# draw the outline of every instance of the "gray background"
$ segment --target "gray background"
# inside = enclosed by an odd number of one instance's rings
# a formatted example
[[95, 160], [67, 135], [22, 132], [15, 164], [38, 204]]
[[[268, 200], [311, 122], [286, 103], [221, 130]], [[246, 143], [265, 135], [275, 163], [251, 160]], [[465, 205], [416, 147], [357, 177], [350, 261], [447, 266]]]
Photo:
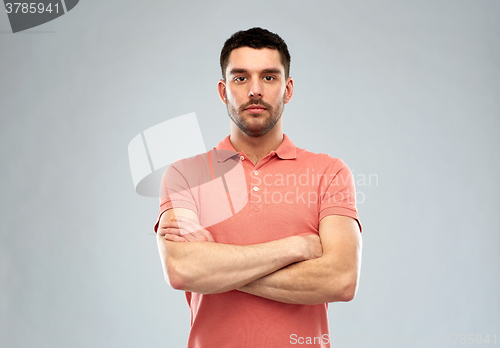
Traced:
[[[363, 228], [364, 249], [360, 288], [353, 302], [330, 304], [331, 340], [342, 339], [347, 347], [347, 337], [366, 337], [356, 346], [379, 346], [391, 338], [395, 343], [415, 338], [438, 337], [441, 347], [447, 334], [495, 334], [500, 345], [499, 220], [500, 42], [500, 1], [213, 1], [209, 2], [88, 0], [80, 2], [71, 12], [53, 21], [21, 33], [11, 34], [6, 14], [0, 14], [0, 202], [0, 347], [185, 347], [189, 326], [189, 311], [183, 293], [171, 289], [164, 281], [152, 227], [157, 213], [157, 199], [141, 197], [134, 192], [126, 150], [130, 140], [145, 129], [176, 116], [196, 111], [207, 149], [216, 145], [229, 131], [228, 115], [215, 90], [220, 74], [218, 59], [222, 44], [234, 31], [260, 25], [282, 35], [291, 50], [295, 95], [284, 111], [284, 129], [298, 147], [342, 158], [353, 171], [364, 200], [358, 206]], [[372, 173], [372, 183], [361, 181]]]

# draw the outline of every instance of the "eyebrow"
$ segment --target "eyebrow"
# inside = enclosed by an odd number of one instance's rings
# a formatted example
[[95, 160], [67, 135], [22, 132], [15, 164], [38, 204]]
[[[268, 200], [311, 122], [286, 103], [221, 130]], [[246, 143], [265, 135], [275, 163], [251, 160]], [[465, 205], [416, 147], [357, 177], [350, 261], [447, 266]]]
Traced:
[[[241, 68], [235, 68], [231, 70], [230, 70], [229, 74], [232, 75], [237, 74], [248, 73], [248, 70]], [[274, 74], [281, 74], [281, 72], [279, 69], [275, 68], [270, 68], [262, 70], [262, 73], [269, 74], [269, 73]]]
[[281, 70], [280, 70], [276, 68], [268, 68], [270, 69], [265, 69], [264, 68], [263, 73], [280, 74], [281, 74]]

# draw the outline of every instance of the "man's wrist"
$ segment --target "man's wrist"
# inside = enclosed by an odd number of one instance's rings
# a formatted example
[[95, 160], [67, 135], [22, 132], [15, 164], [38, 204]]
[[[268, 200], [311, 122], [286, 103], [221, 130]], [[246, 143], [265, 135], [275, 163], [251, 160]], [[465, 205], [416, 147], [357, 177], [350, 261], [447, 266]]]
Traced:
[[291, 239], [292, 247], [292, 253], [295, 257], [295, 261], [293, 262], [297, 262], [304, 261], [309, 259], [309, 254], [308, 246], [306, 241], [303, 237], [299, 236], [288, 237]]

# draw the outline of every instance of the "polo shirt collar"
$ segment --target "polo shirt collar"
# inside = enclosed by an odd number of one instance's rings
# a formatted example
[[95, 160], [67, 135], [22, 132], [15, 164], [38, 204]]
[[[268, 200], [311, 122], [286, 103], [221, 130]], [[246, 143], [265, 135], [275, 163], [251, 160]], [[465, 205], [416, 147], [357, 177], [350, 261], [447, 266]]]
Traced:
[[[297, 156], [297, 148], [286, 134], [283, 134], [283, 140], [275, 152], [277, 156], [281, 159], [295, 159]], [[231, 143], [228, 136], [218, 143], [215, 149], [218, 150], [226, 150], [224, 151], [217, 151], [218, 162], [224, 162], [229, 158], [240, 154], [234, 149]]]
[[295, 159], [297, 156], [297, 149], [296, 147], [290, 139], [290, 138], [283, 134], [283, 140], [279, 147], [277, 148], [276, 152], [277, 156], [281, 159]]

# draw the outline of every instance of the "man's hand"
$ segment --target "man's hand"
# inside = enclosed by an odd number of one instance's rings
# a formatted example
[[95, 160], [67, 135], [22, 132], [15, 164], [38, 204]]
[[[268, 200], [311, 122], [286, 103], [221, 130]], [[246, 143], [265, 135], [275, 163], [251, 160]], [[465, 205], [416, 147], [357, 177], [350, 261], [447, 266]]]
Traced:
[[162, 223], [158, 232], [162, 236], [167, 240], [175, 242], [186, 242], [201, 241], [214, 242], [214, 238], [209, 231], [205, 229], [195, 221], [189, 218], [181, 216], [177, 216], [177, 217]]
[[[351, 301], [356, 293], [360, 270], [362, 242], [358, 223], [354, 218], [338, 215], [330, 215], [323, 218], [320, 222], [319, 231], [323, 253], [320, 257], [302, 262], [297, 262], [266, 276], [256, 280], [238, 289], [239, 290], [250, 294], [285, 303], [310, 305], [338, 301]], [[310, 238], [310, 253], [318, 255], [316, 235], [304, 236]]]
[[[205, 294], [215, 294], [238, 289], [253, 281], [275, 272], [293, 263], [297, 263], [321, 255], [321, 247], [318, 236], [294, 236], [264, 243], [249, 245], [236, 245], [220, 243], [215, 243], [213, 236], [198, 223], [196, 214], [188, 209], [177, 208], [168, 210], [161, 215], [157, 237], [159, 253], [162, 261], [165, 278], [174, 289]], [[180, 241], [193, 242], [195, 243], [176, 243]]]
[[[211, 233], [192, 219], [183, 216], [179, 216], [161, 224], [158, 233], [167, 240], [175, 242], [189, 242], [202, 241], [215, 242]], [[323, 253], [320, 237], [318, 235], [310, 234], [299, 236], [303, 239], [302, 248], [305, 260], [314, 259], [321, 257]]]
[[[175, 242], [191, 242], [200, 241], [215, 242], [211, 233], [192, 219], [183, 216], [179, 216], [161, 224], [158, 233], [167, 240]], [[318, 235], [311, 234], [300, 236], [302, 241], [302, 248], [305, 260], [314, 259], [321, 257], [323, 253], [320, 237]]]
[[320, 237], [319, 236], [314, 234], [309, 234], [311, 235], [307, 235], [301, 236], [304, 238], [306, 245], [306, 249], [308, 253], [308, 257], [307, 255], [306, 257], [307, 260], [314, 259], [321, 257], [323, 253], [323, 251]]

